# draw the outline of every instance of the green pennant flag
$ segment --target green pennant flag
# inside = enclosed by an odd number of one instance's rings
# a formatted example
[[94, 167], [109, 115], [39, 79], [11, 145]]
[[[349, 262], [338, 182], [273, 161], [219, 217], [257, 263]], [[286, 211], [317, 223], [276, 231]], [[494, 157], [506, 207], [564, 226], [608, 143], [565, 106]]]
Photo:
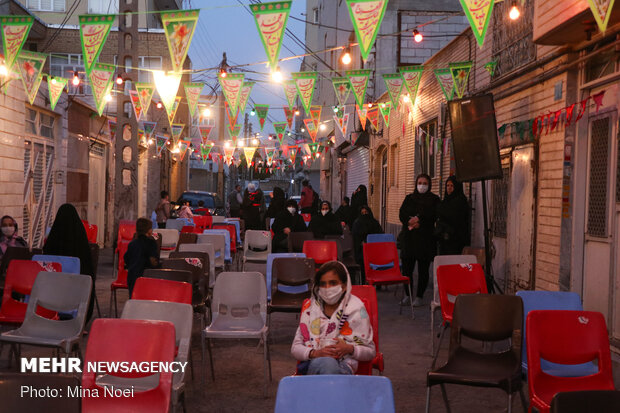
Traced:
[[612, 9], [615, 1], [613, 0], [588, 0], [589, 5], [592, 13], [596, 21], [600, 31], [604, 33], [606, 30], [611, 14]]
[[134, 90], [130, 90], [129, 92], [130, 98], [134, 110], [135, 118], [136, 116], [136, 121], [140, 121], [142, 116], [142, 109], [141, 102], [138, 95], [138, 92]]
[[195, 115], [199, 99], [202, 91], [204, 87], [204, 83], [199, 83], [185, 83], [184, 88], [189, 109], [191, 117], [194, 117]]
[[57, 103], [65, 88], [68, 83], [68, 79], [60, 77], [56, 77], [48, 75], [47, 76], [48, 90], [49, 94], [50, 104], [51, 109], [54, 110]]
[[364, 61], [366, 61], [374, 44], [384, 15], [388, 0], [347, 0], [347, 4], [352, 22], [360, 48], [360, 53]]
[[297, 89], [296, 82], [293, 78], [293, 80], [289, 80], [284, 82], [284, 88], [289, 110], [294, 111], [296, 103]]
[[239, 98], [238, 111], [239, 112], [243, 113], [245, 110], [251, 92], [255, 83], [256, 82], [245, 82], [244, 80], [243, 85], [240, 94]]
[[156, 144], [157, 156], [160, 157], [163, 149], [166, 145], [168, 142], [169, 138], [166, 136], [157, 135], [156, 138]]
[[173, 139], [173, 143], [176, 145], [179, 140], [182, 133], [184, 129], [185, 125], [180, 123], [174, 123], [176, 124], [171, 124], [171, 134]]
[[266, 150], [265, 148], [266, 158], [266, 162], [269, 166], [270, 165], [273, 163], [273, 159], [275, 154], [275, 148], [267, 148]]
[[313, 142], [316, 140], [316, 136], [318, 131], [316, 124], [314, 120], [310, 118], [304, 119], [304, 121], [306, 128], [306, 129], [311, 138]]
[[206, 144], [211, 131], [214, 127], [211, 125], [200, 125], [199, 128], [202, 144]]
[[283, 109], [285, 113], [285, 117], [289, 128], [292, 128], [292, 124], [294, 113], [294, 111], [286, 107], [283, 108]]
[[234, 144], [236, 145], [236, 142], [239, 135], [241, 131], [242, 125], [240, 124], [236, 124], [232, 130], [229, 130], [229, 135]]
[[313, 142], [308, 144], [310, 151], [313, 156], [317, 153], [319, 147], [319, 143], [317, 142]]
[[210, 142], [212, 143], [201, 143], [200, 147], [202, 160], [203, 161], [203, 165], [205, 164], [214, 145], [214, 143]]
[[454, 82], [451, 71], [448, 67], [443, 69], [435, 69], [434, 73], [441, 88], [445, 96], [448, 101], [453, 99], [454, 91]]
[[322, 106], [318, 105], [312, 105], [310, 108], [310, 117], [312, 120], [315, 126], [315, 130], [319, 131], [318, 130], [320, 122], [321, 114], [322, 110]]
[[418, 87], [422, 76], [423, 70], [423, 66], [410, 66], [398, 68], [403, 78], [403, 82], [410, 96], [410, 100], [412, 104], [415, 104], [415, 100], [417, 95]]
[[390, 102], [383, 102], [379, 104], [379, 108], [381, 112], [385, 126], [389, 128], [390, 115], [392, 107], [392, 103]]
[[180, 157], [180, 158], [181, 163], [184, 159], [184, 157], [191, 144], [191, 142], [186, 140], [181, 140], [178, 142], [178, 146]]
[[160, 13], [161, 19], [169, 49], [171, 58], [172, 66], [174, 72], [179, 72], [183, 70], [183, 64], [186, 58], [190, 45], [193, 36], [196, 28], [200, 10], [196, 9], [194, 10], [188, 10], [166, 11]]
[[495, 2], [494, 0], [460, 0], [460, 2], [467, 18], [471, 26], [472, 31], [480, 47], [482, 48], [489, 22], [492, 15], [493, 6]]
[[5, 60], [5, 64], [9, 73], [12, 68], [27, 38], [34, 21], [34, 17], [25, 15], [4, 15], [0, 17], [0, 24], [2, 28], [2, 33], [3, 51]]
[[114, 14], [102, 15], [93, 15], [89, 14], [79, 16], [79, 23], [83, 60], [86, 74], [89, 75], [98, 59], [116, 17]]
[[310, 106], [312, 102], [314, 91], [315, 84], [318, 77], [318, 72], [296, 72], [291, 74], [295, 82], [296, 88], [303, 105], [305, 111], [308, 113], [310, 112]]
[[351, 89], [351, 84], [348, 78], [344, 77], [333, 77], [332, 80], [332, 84], [337, 98], [340, 106], [346, 105]]
[[290, 147], [288, 149], [288, 153], [289, 159], [290, 159], [292, 164], [294, 164], [298, 150], [298, 148], [296, 147]]
[[254, 107], [255, 110], [260, 124], [260, 128], [261, 132], [263, 130], [266, 119], [268, 113], [269, 105], [265, 104], [255, 104]]
[[467, 88], [468, 78], [472, 65], [472, 61], [465, 61], [467, 62], [450, 63], [449, 68], [451, 72], [454, 84], [454, 91], [459, 99], [462, 98]]
[[355, 70], [347, 71], [345, 74], [349, 81], [357, 103], [361, 107], [364, 103], [368, 81], [372, 71], [368, 69], [362, 70]]
[[287, 126], [287, 122], [274, 122], [273, 125], [277, 135], [280, 145], [283, 145], [284, 135], [286, 131]]
[[168, 116], [169, 124], [172, 125], [181, 100], [181, 97], [176, 97], [170, 112], [169, 111]]
[[276, 70], [278, 63], [278, 59], [285, 30], [291, 7], [291, 0], [256, 4], [249, 6], [254, 16], [257, 28], [272, 70]]
[[171, 73], [166, 74], [162, 71], [154, 71], [153, 73], [154, 83], [163, 105], [168, 115], [173, 110], [173, 106], [177, 97], [177, 94], [182, 77], [181, 73]]
[[497, 61], [493, 60], [494, 61], [490, 61], [485, 64], [484, 67], [488, 72], [491, 77], [493, 77], [498, 63]]
[[145, 117], [148, 113], [148, 110], [150, 106], [155, 89], [151, 83], [143, 82], [134, 83], [137, 92], [141, 107]]
[[144, 131], [146, 135], [147, 140], [151, 139], [154, 131], [157, 124], [157, 122], [150, 122], [144, 121], [143, 124]]
[[96, 63], [91, 69], [89, 76], [92, 92], [98, 114], [101, 116], [106, 103], [106, 97], [110, 92], [112, 88], [112, 77], [115, 70], [115, 66], [101, 63]]
[[383, 78], [386, 85], [386, 88], [390, 97], [393, 108], [398, 108], [399, 104], [400, 96], [402, 90], [403, 84], [403, 79], [400, 73], [394, 74], [382, 74]]
[[220, 85], [227, 103], [228, 103], [230, 112], [235, 119], [236, 117], [239, 106], [242, 87], [244, 82], [244, 73], [225, 73], [225, 77], [223, 73], [218, 76]]
[[237, 121], [239, 112], [233, 117], [233, 116], [230, 111], [230, 108], [227, 102], [224, 102], [225, 107], [225, 111], [228, 118], [228, 127], [231, 132], [233, 131]]
[[27, 51], [21, 51], [17, 58], [17, 67], [19, 72], [29, 101], [31, 105], [34, 103], [42, 78], [42, 70], [48, 55], [40, 53]]

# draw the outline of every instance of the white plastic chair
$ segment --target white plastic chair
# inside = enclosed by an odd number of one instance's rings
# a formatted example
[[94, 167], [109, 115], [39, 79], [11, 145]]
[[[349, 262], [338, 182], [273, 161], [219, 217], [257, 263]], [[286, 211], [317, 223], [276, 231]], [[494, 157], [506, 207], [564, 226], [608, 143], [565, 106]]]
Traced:
[[269, 367], [269, 380], [272, 380], [268, 342], [267, 311], [267, 300], [265, 280], [261, 273], [254, 272], [223, 272], [219, 276], [215, 284], [211, 306], [212, 310], [212, 322], [202, 333], [203, 380], [206, 376], [205, 346], [209, 353], [212, 379], [214, 380], [214, 367], [210, 340], [220, 338], [228, 339], [233, 338], [248, 338], [262, 340], [264, 348], [264, 395], [267, 395], [267, 363]]
[[269, 255], [271, 252], [271, 235], [269, 231], [247, 230], [245, 234], [244, 247], [244, 255], [243, 260], [244, 264], [249, 261], [254, 262], [262, 262], [266, 263]]
[[153, 230], [153, 234], [158, 234], [162, 239], [160, 254], [160, 259], [168, 259], [170, 252], [175, 250], [179, 240], [180, 232], [175, 229], [167, 228], [165, 229], [157, 229]]
[[222, 216], [218, 216], [214, 215], [213, 217], [212, 215], [212, 223], [224, 223], [226, 219], [226, 218]]
[[179, 231], [180, 232], [185, 224], [185, 223], [186, 222], [181, 219], [167, 219], [166, 224], [166, 229], [175, 229]]
[[231, 242], [230, 238], [231, 236], [229, 231], [225, 229], [207, 229], [203, 231], [203, 234], [219, 234], [224, 235], [225, 239], [225, 262], [228, 263], [232, 263], [231, 248]]
[[431, 332], [431, 354], [435, 354], [434, 341], [435, 336], [434, 329], [434, 315], [436, 310], [441, 308], [437, 280], [437, 268], [442, 265], [471, 264], [478, 263], [475, 255], [439, 255], [434, 258], [432, 271], [433, 277], [433, 299], [430, 304], [431, 316], [430, 326]]
[[213, 245], [215, 255], [214, 259], [215, 267], [220, 268], [225, 268], [225, 262], [226, 240], [225, 235], [221, 234], [216, 234], [210, 233], [208, 234], [198, 234], [197, 240], [197, 244], [207, 243]]

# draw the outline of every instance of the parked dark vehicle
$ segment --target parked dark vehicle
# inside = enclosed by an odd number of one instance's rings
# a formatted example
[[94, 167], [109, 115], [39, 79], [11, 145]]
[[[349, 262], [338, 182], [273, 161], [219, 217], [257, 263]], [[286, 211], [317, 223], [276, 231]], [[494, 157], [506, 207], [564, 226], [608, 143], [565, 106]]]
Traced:
[[[218, 194], [209, 192], [199, 191], [187, 191], [182, 193], [182, 194], [177, 201], [171, 213], [172, 217], [176, 218], [181, 204], [181, 200], [189, 200], [192, 212], [197, 215], [203, 215], [199, 212], [195, 211], [200, 208], [207, 208], [211, 215], [225, 216], [225, 210], [223, 201], [219, 198]], [[201, 206], [198, 205], [199, 201], [203, 201], [205, 205]]]

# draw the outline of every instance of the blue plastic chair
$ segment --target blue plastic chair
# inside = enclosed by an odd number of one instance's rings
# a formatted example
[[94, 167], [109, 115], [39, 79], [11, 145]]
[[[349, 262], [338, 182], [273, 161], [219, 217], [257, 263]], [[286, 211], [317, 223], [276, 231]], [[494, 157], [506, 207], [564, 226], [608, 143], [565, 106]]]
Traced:
[[391, 382], [387, 377], [379, 376], [333, 375], [314, 375], [310, 376], [292, 376], [284, 377], [279, 383], [274, 413], [293, 413], [336, 412], [376, 413], [395, 413], [395, 407]]
[[226, 223], [235, 225], [236, 229], [236, 237], [237, 243], [238, 245], [242, 245], [241, 241], [240, 230], [240, 221], [237, 219], [230, 219], [226, 218], [224, 222]]
[[[273, 260], [277, 258], [306, 258], [306, 255], [303, 253], [270, 253], [267, 258], [266, 271], [267, 299], [271, 302], [271, 292], [272, 276]], [[278, 289], [284, 292], [292, 294], [303, 292], [305, 292], [308, 290], [307, 285], [299, 286], [289, 286], [279, 285]]]
[[65, 256], [36, 254], [32, 257], [32, 261], [47, 262], [53, 262], [61, 264], [62, 272], [67, 273], [76, 274], [80, 274], [80, 259], [76, 257]]
[[185, 221], [181, 219], [167, 219], [166, 224], [166, 229], [175, 229], [179, 231], [180, 232], [185, 224]]
[[[522, 298], [524, 313], [523, 338], [522, 355], [522, 369], [526, 378], [528, 366], [527, 362], [526, 333], [526, 323], [528, 312], [535, 310], [561, 310], [582, 311], [583, 309], [579, 294], [572, 292], [534, 291], [519, 291], [515, 294]], [[541, 368], [544, 372], [554, 376], [563, 377], [579, 377], [589, 375], [598, 372], [598, 368], [595, 364], [591, 362], [573, 365], [568, 365], [552, 363], [541, 358]]]
[[225, 262], [228, 263], [232, 263], [231, 249], [230, 242], [231, 244], [230, 237], [230, 233], [228, 230], [222, 229], [208, 229], [203, 231], [204, 234], [215, 234], [224, 235], [225, 237]]
[[156, 229], [158, 228], [157, 219], [157, 215], [155, 211], [152, 211], [151, 217], [152, 225], [152, 229]]
[[183, 222], [184, 226], [195, 226], [195, 224], [192, 219], [188, 218], [176, 218], [179, 220]]
[[366, 240], [367, 243], [386, 242], [396, 242], [396, 240], [393, 234], [389, 233], [385, 233], [383, 234], [368, 234]]

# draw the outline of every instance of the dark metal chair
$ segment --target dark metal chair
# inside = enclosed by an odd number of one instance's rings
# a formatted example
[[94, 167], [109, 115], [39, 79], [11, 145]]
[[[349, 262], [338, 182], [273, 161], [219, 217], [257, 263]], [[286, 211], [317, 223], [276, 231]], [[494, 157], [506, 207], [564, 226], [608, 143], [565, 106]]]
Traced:
[[[457, 297], [453, 313], [449, 354], [449, 359], [445, 365], [427, 373], [427, 392], [426, 413], [430, 411], [431, 386], [440, 385], [444, 402], [449, 413], [450, 409], [445, 389], [445, 383], [458, 384], [479, 387], [493, 387], [503, 389], [508, 395], [508, 413], [512, 413], [512, 394], [518, 391], [525, 411], [526, 403], [522, 388], [521, 355], [523, 315], [523, 306], [521, 298], [514, 296], [479, 294], [462, 294]], [[510, 347], [506, 350], [498, 352], [478, 352], [464, 346], [462, 341], [463, 337], [487, 343], [510, 340]]]
[[591, 413], [614, 412], [620, 412], [620, 391], [616, 390], [595, 390], [591, 391], [581, 391], [561, 392], [556, 394], [553, 399], [551, 405], [551, 413]]
[[180, 233], [179, 236], [175, 251], [179, 251], [179, 246], [183, 244], [195, 244], [197, 241], [197, 234], [195, 233]]
[[314, 240], [314, 236], [311, 232], [307, 232], [292, 232], [288, 234], [288, 252], [294, 253], [301, 253], [303, 249], [303, 245], [306, 240]]
[[173, 281], [181, 282], [192, 283], [192, 276], [191, 272], [187, 271], [178, 270], [170, 269], [154, 269], [145, 269], [143, 273], [143, 277], [150, 278], [163, 279]]
[[305, 258], [286, 258], [276, 258], [273, 262], [272, 277], [273, 283], [285, 286], [296, 287], [307, 285], [307, 291], [295, 293], [287, 292], [277, 287], [272, 295], [271, 302], [268, 304], [267, 313], [277, 312], [298, 313], [300, 312], [304, 300], [310, 297], [311, 286], [313, 278], [315, 274], [315, 265], [313, 259]]

